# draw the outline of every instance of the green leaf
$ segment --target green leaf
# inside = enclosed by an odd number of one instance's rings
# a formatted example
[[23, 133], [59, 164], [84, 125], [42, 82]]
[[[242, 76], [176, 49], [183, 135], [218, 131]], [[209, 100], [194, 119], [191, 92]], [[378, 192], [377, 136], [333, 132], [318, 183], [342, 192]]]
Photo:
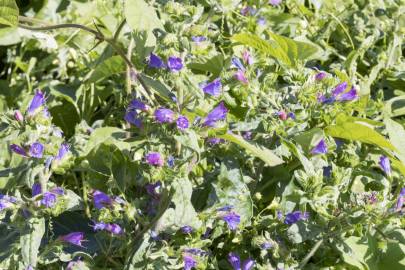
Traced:
[[172, 101], [172, 99], [170, 97], [173, 95], [165, 84], [157, 80], [155, 80], [146, 75], [140, 74], [140, 76], [147, 86], [151, 87], [152, 92], [153, 91], [162, 98], [166, 100], [167, 101]]
[[18, 28], [10, 27], [6, 27], [8, 28], [0, 28], [0, 46], [7, 46], [19, 43], [20, 41], [21, 43], [21, 37], [18, 31]]
[[109, 58], [105, 60], [95, 68], [88, 79], [88, 83], [93, 83], [99, 81], [112, 75], [121, 73], [125, 71], [126, 67], [126, 66], [121, 56], [116, 55]]
[[380, 259], [378, 265], [378, 269], [400, 270], [401, 270], [405, 269], [405, 245], [397, 242], [388, 242], [387, 245], [385, 252], [381, 254]]
[[246, 150], [251, 154], [254, 156], [259, 158], [264, 161], [267, 165], [271, 166], [275, 166], [283, 163], [283, 160], [282, 160], [271, 151], [268, 149], [262, 146], [256, 145], [245, 140], [241, 136], [234, 134], [228, 133], [220, 135], [215, 135], [219, 138], [221, 138], [232, 142], [240, 146]]
[[234, 41], [256, 49], [274, 58], [278, 61], [288, 66], [296, 66], [299, 61], [306, 61], [310, 59], [318, 52], [318, 48], [310, 44], [304, 42], [298, 41], [282, 36], [269, 32], [269, 36], [273, 39], [269, 41], [264, 40], [257, 35], [244, 33], [245, 34], [237, 34], [232, 37], [233, 42]]
[[20, 241], [22, 256], [23, 261], [26, 266], [30, 265], [35, 268], [38, 259], [37, 257], [42, 238], [45, 232], [45, 218], [30, 218], [27, 223], [27, 232], [21, 236]]
[[147, 35], [147, 39], [145, 42], [144, 46], [153, 46], [156, 42], [155, 36], [154, 36], [152, 31], [155, 29], [164, 29], [163, 25], [156, 13], [155, 9], [148, 4], [143, 0], [126, 0], [124, 10], [126, 19], [129, 25], [135, 32], [140, 33], [145, 32]]
[[104, 127], [96, 129], [92, 132], [90, 137], [87, 143], [86, 147], [83, 152], [79, 153], [81, 156], [85, 156], [93, 149], [100, 144], [106, 142], [113, 143], [121, 149], [125, 146], [126, 146], [126, 142], [118, 142], [118, 139], [122, 139], [125, 138], [125, 132], [121, 129], [113, 127]]
[[3, 25], [15, 27], [18, 25], [18, 21], [19, 11], [18, 7], [15, 1], [13, 0], [0, 0], [0, 28], [2, 24]]
[[211, 72], [213, 77], [218, 77], [220, 74], [225, 64], [224, 57], [221, 53], [217, 55], [213, 56], [210, 58], [205, 57], [197, 60], [196, 62], [192, 62], [188, 64], [187, 65], [188, 68], [204, 72]]
[[390, 141], [395, 147], [397, 151], [396, 152], [398, 156], [398, 157], [405, 165], [405, 131], [402, 125], [388, 118], [387, 117], [384, 121], [390, 140]]
[[340, 138], [357, 141], [378, 146], [382, 148], [390, 149], [391, 150], [395, 150], [395, 147], [386, 139], [380, 134], [371, 128], [365, 125], [357, 123], [349, 122], [344, 123], [340, 123], [339, 125], [332, 125], [325, 128], [325, 133], [330, 136]]
[[191, 199], [193, 188], [191, 183], [188, 179], [182, 178], [175, 181], [171, 187], [174, 191], [172, 201], [176, 207], [167, 209], [163, 215], [159, 220], [156, 225], [156, 231], [159, 232], [163, 231], [168, 232], [173, 232], [177, 230], [181, 227], [187, 225], [197, 228], [201, 226], [201, 221], [198, 219], [197, 214], [191, 202]]

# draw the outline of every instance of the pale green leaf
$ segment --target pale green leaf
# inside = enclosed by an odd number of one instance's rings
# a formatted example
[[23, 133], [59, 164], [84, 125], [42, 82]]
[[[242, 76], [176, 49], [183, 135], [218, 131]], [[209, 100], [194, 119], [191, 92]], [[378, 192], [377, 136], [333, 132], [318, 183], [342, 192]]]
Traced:
[[126, 70], [126, 66], [123, 60], [120, 56], [116, 55], [109, 58], [105, 60], [95, 68], [90, 77], [88, 80], [89, 83], [93, 83], [108, 77], [112, 75], [122, 73]]
[[34, 267], [36, 266], [38, 258], [38, 253], [42, 238], [45, 232], [45, 218], [30, 218], [27, 223], [27, 232], [20, 237], [20, 241], [22, 256], [23, 261], [26, 266], [30, 265]]
[[19, 10], [15, 0], [0, 0], [0, 26], [3, 25], [15, 27], [19, 24], [18, 23]]
[[271, 166], [275, 166], [283, 163], [283, 160], [282, 160], [271, 151], [268, 149], [262, 146], [256, 145], [245, 140], [240, 136], [235, 134], [227, 133], [226, 134], [220, 135], [215, 135], [218, 137], [227, 140], [236, 144], [248, 151], [248, 153], [263, 160], [267, 165]]

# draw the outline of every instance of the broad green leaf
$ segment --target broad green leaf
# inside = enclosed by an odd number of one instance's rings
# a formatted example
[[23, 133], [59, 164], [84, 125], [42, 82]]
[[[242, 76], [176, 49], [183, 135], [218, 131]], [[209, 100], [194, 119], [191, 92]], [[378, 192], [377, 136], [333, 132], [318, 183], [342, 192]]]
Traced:
[[355, 123], [351, 122], [344, 123], [340, 123], [339, 125], [332, 125], [325, 128], [325, 133], [330, 136], [350, 140], [359, 141], [364, 143], [371, 144], [384, 148], [391, 150], [395, 150], [395, 147], [383, 136], [371, 128], [362, 124]]
[[198, 143], [199, 139], [194, 131], [190, 129], [191, 130], [186, 130], [183, 134], [179, 135], [175, 135], [174, 138], [183, 145], [183, 146], [188, 147], [200, 154], [202, 150]]
[[191, 197], [193, 189], [191, 182], [187, 178], [182, 178], [177, 180], [172, 184], [172, 188], [174, 192], [172, 199], [175, 207], [167, 209], [163, 215], [159, 220], [156, 225], [156, 231], [159, 232], [163, 231], [168, 232], [173, 232], [177, 230], [181, 227], [187, 225], [197, 228], [201, 226], [201, 221], [198, 219], [197, 214], [191, 202]]
[[379, 260], [377, 269], [401, 270], [405, 269], [405, 245], [397, 242], [387, 242], [387, 247], [384, 253], [381, 254]]
[[187, 65], [188, 68], [204, 72], [211, 72], [213, 77], [218, 77], [220, 74], [224, 66], [225, 62], [224, 57], [221, 53], [210, 58], [205, 57], [197, 60], [196, 62], [192, 62], [188, 64]]
[[0, 28], [0, 46], [7, 46], [19, 43], [20, 41], [21, 43], [21, 36], [19, 33], [19, 32], [18, 28], [6, 27], [8, 28]]
[[15, 27], [19, 24], [18, 23], [19, 10], [15, 0], [0, 0], [0, 28], [2, 24], [3, 25]]
[[[113, 127], [103, 127], [97, 129], [93, 131], [87, 143], [85, 150], [81, 153], [79, 153], [83, 156], [87, 155], [91, 150], [100, 144], [109, 141], [109, 142], [113, 141], [117, 146], [118, 141], [116, 140], [120, 139], [125, 138], [125, 132], [121, 129]], [[121, 142], [122, 145], [125, 142]]]
[[164, 29], [163, 25], [156, 13], [155, 9], [143, 0], [126, 0], [125, 2], [124, 11], [126, 19], [129, 25], [135, 32], [140, 33], [146, 32], [147, 36], [147, 40], [145, 42], [144, 46], [154, 46], [156, 42], [155, 36], [154, 36], [152, 31], [155, 29]]
[[26, 266], [30, 265], [35, 268], [38, 258], [38, 253], [42, 238], [45, 232], [45, 218], [30, 218], [27, 223], [27, 231], [20, 237], [20, 241], [22, 256], [23, 261]]
[[268, 41], [264, 40], [256, 35], [244, 33], [245, 34], [237, 34], [232, 37], [232, 40], [235, 42], [241, 43], [256, 49], [267, 55], [271, 56], [280, 62], [288, 66], [296, 66], [299, 61], [305, 61], [310, 59], [318, 52], [318, 48], [310, 44], [304, 42], [298, 41], [282, 36], [276, 34], [269, 31], [268, 33], [272, 40]]
[[251, 154], [254, 156], [259, 158], [264, 161], [267, 165], [271, 166], [275, 166], [283, 163], [283, 160], [282, 160], [271, 151], [268, 149], [262, 146], [256, 145], [245, 140], [241, 136], [234, 134], [228, 133], [220, 135], [215, 135], [218, 137], [227, 140], [236, 144], [240, 146], [246, 150]]
[[116, 55], [109, 58], [105, 60], [95, 68], [88, 79], [88, 83], [93, 83], [108, 77], [112, 75], [121, 73], [125, 71], [126, 67], [126, 66], [123, 60], [120, 56]]
[[384, 121], [390, 140], [391, 143], [395, 146], [398, 157], [405, 165], [405, 131], [402, 125], [388, 118], [387, 117]]

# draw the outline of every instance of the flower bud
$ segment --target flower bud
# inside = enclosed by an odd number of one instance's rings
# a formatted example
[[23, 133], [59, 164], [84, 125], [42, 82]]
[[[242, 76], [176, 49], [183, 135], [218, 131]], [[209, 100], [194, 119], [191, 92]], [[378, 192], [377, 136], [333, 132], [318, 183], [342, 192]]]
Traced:
[[19, 121], [17, 122], [21, 122], [25, 119], [24, 118], [22, 114], [19, 110], [17, 110], [14, 112], [14, 116], [15, 120]]

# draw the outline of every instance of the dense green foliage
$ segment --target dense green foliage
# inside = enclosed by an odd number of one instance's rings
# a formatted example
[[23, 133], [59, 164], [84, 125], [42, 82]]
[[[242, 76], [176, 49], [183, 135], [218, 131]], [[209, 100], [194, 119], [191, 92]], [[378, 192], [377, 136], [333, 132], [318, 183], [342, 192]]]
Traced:
[[0, 0], [0, 196], [0, 269], [232, 269], [237, 270], [264, 269], [405, 269], [405, 128], [405, 61], [404, 56], [405, 0], [269, 0], [189, 0], [181, 1], [151, 0], [49, 0], [27, 1]]

